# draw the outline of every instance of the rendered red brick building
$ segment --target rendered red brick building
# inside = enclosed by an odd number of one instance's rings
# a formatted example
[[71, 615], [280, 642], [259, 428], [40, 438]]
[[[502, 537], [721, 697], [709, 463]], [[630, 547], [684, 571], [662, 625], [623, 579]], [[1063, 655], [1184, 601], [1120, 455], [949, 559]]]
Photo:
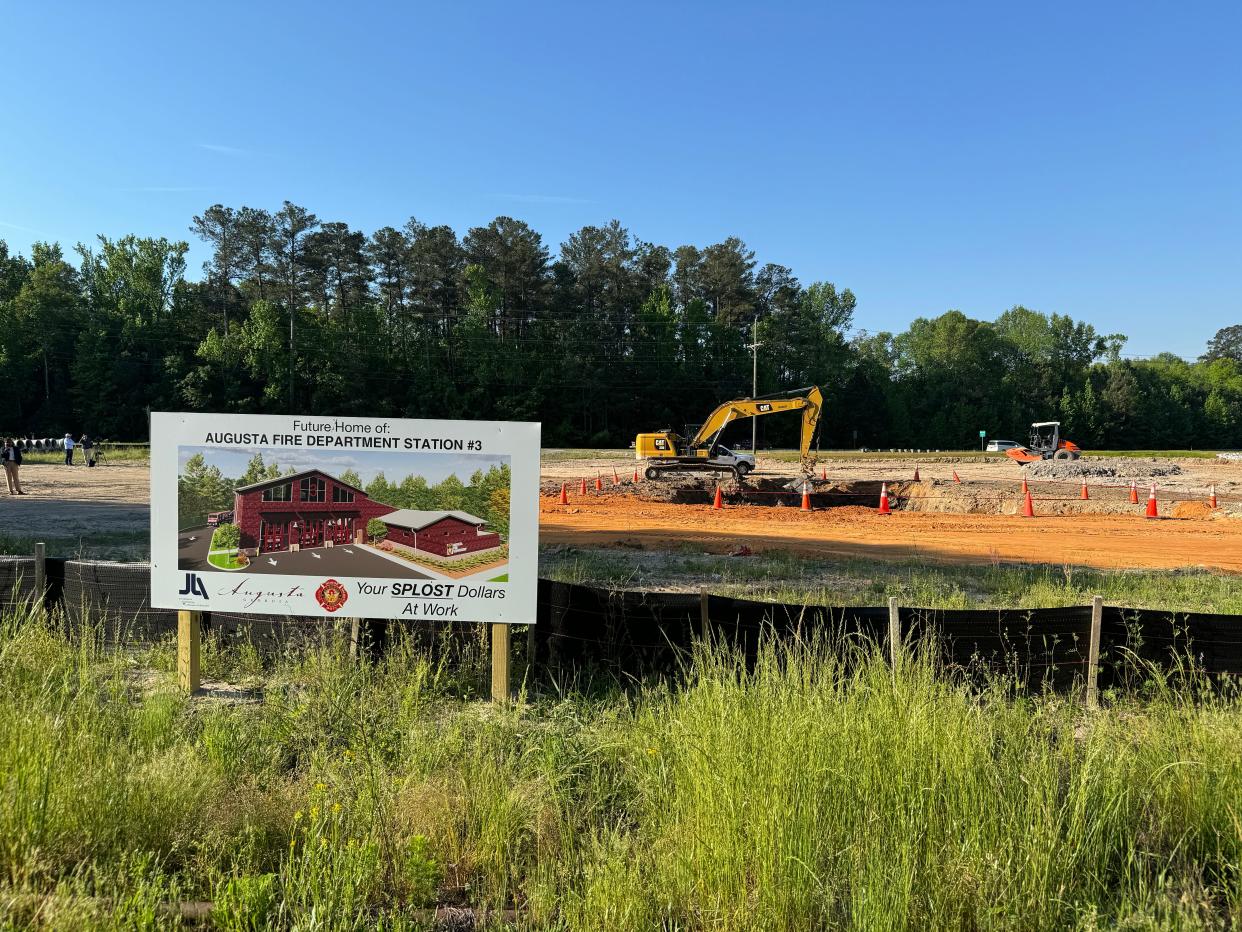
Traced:
[[361, 542], [365, 540], [367, 522], [396, 510], [390, 506], [371, 500], [364, 491], [320, 470], [313, 469], [255, 483], [235, 490], [233, 522], [239, 527], [241, 548], [249, 554]]
[[380, 520], [388, 527], [387, 540], [438, 556], [449, 557], [500, 546], [500, 534], [484, 530], [485, 520], [461, 511], [426, 511], [403, 509], [381, 515]]

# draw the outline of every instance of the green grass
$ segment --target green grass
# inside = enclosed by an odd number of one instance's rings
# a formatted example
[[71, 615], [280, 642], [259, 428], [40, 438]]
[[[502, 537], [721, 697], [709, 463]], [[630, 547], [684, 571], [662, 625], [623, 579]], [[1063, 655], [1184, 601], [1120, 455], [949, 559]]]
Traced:
[[411, 909], [439, 903], [516, 908], [528, 930], [659, 930], [1236, 928], [1242, 913], [1242, 703], [1235, 694], [1171, 688], [1153, 676], [1135, 693], [1111, 695], [1104, 711], [1088, 714], [1074, 697], [1014, 698], [1006, 681], [974, 688], [950, 679], [916, 655], [894, 676], [875, 650], [861, 646], [849, 664], [823, 644], [769, 645], [749, 673], [724, 651], [700, 647], [682, 687], [638, 686], [589, 699], [561, 690], [501, 709], [475, 701], [485, 675], [483, 639], [465, 633], [453, 668], [402, 637], [376, 665], [349, 663], [344, 629], [317, 646], [268, 658], [209, 642], [203, 656], [207, 675], [241, 677], [261, 689], [253, 702], [188, 701], [172, 690], [173, 654], [168, 644], [139, 653], [105, 651], [91, 638], [67, 640], [34, 615], [18, 614], [0, 622], [0, 928], [99, 929], [172, 928], [162, 903], [211, 899], [216, 929], [426, 929]]
[[1088, 456], [1159, 458], [1192, 458], [1213, 459], [1217, 457], [1217, 450], [1122, 450], [1120, 451], [1088, 451]]
[[540, 455], [541, 462], [546, 463], [594, 459], [605, 459], [634, 458], [634, 449], [571, 448], [543, 448]]
[[0, 554], [11, 555], [32, 555], [36, 542], [46, 542], [48, 556], [63, 557], [74, 559], [115, 560], [125, 562], [146, 562], [149, 558], [150, 531], [146, 529], [129, 531], [93, 532], [88, 535], [63, 536], [58, 533], [56, 528], [49, 528], [37, 535], [0, 533]]
[[208, 563], [221, 569], [229, 570], [238, 569], [248, 565], [248, 561], [243, 561], [239, 559], [237, 554], [216, 553], [208, 554]]
[[[145, 464], [149, 462], [149, 444], [105, 444], [96, 447], [96, 451], [101, 451], [106, 458], [106, 463], [96, 465], [121, 464]], [[30, 451], [23, 453], [23, 462], [31, 464], [64, 464], [64, 450], [51, 450], [49, 451]], [[74, 452], [74, 466], [85, 466], [85, 460], [82, 449], [76, 448]]]
[[[977, 450], [948, 450], [914, 453], [889, 452], [872, 450], [864, 453], [857, 450], [820, 450], [815, 454], [817, 459], [829, 461], [836, 460], [892, 460], [933, 459], [946, 457], [985, 460], [1007, 460], [1003, 453], [989, 453]], [[799, 462], [800, 456], [798, 450], [760, 450], [758, 457], [761, 461], [766, 458], [783, 462]]]
[[1157, 609], [1242, 614], [1242, 575], [1196, 570], [1162, 571], [1107, 571], [1068, 566], [978, 565], [946, 565], [842, 559], [826, 560], [772, 551], [747, 557], [718, 556], [689, 549], [660, 553], [656, 552], [545, 547], [540, 559], [540, 575], [558, 581], [615, 588], [696, 591], [703, 585], [712, 593], [776, 602], [840, 606], [853, 605], [883, 605], [893, 595], [909, 606], [949, 609], [978, 608], [1034, 608], [1089, 604], [1092, 596], [1101, 595], [1110, 604]]

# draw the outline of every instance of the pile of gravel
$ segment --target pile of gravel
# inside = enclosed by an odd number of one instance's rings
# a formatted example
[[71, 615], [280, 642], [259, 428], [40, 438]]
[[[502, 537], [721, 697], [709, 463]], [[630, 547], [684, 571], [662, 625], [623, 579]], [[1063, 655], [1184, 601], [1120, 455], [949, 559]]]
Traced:
[[1152, 459], [1122, 458], [1094, 459], [1070, 461], [1062, 460], [1046, 460], [1033, 463], [1026, 467], [1029, 476], [1036, 478], [1063, 480], [1087, 478], [1146, 479], [1182, 474], [1182, 469], [1179, 465]]
[[1223, 452], [1217, 454], [1217, 458], [1228, 461], [1242, 461], [1242, 452]]

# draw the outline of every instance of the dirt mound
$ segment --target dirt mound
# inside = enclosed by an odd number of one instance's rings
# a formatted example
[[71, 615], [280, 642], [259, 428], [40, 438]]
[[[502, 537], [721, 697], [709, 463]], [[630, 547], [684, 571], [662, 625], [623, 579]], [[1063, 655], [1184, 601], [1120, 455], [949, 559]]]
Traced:
[[1064, 460], [1047, 460], [1033, 463], [1026, 467], [1028, 475], [1032, 478], [1059, 480], [1069, 480], [1087, 478], [1107, 478], [1145, 480], [1157, 477], [1179, 475], [1183, 472], [1179, 465], [1154, 459], [1115, 458], [1070, 461]]
[[[571, 503], [603, 499], [636, 499], [641, 501], [683, 504], [693, 504], [712, 500], [718, 483], [726, 500], [737, 501], [773, 496], [794, 497], [798, 492], [787, 488], [791, 480], [787, 477], [748, 477], [739, 483], [730, 475], [676, 474], [672, 473], [653, 481], [642, 478], [636, 483], [631, 476], [601, 475], [598, 490], [594, 479], [587, 480], [584, 495], [581, 481], [565, 483], [566, 495]], [[540, 485], [541, 497], [560, 498], [561, 482], [544, 480]], [[817, 480], [808, 480], [812, 493], [826, 489], [830, 485]]]
[[1181, 501], [1175, 503], [1171, 510], [1171, 516], [1177, 518], [1186, 518], [1205, 519], [1215, 517], [1215, 512], [1206, 501]]

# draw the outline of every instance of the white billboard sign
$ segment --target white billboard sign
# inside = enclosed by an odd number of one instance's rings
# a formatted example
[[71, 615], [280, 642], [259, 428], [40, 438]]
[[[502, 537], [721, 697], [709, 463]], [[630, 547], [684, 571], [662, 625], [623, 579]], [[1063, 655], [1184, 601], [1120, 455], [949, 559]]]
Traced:
[[540, 424], [526, 423], [303, 416], [157, 413], [151, 414], [151, 605], [160, 608], [302, 616], [427, 619], [531, 624], [536, 614]]

